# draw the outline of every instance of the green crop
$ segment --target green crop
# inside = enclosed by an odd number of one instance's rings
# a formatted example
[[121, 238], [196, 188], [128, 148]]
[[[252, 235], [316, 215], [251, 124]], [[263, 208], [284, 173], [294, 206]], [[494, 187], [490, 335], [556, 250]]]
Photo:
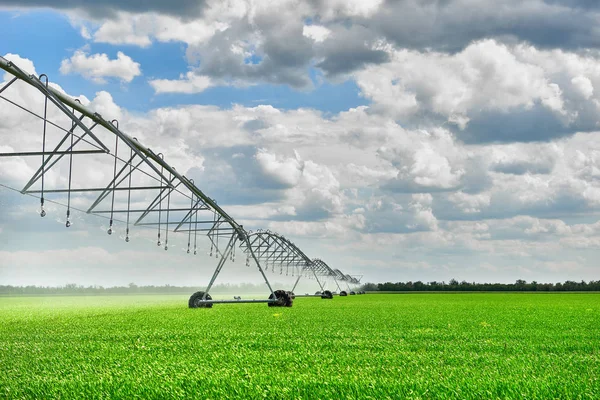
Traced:
[[318, 298], [297, 298], [292, 308], [270, 308], [263, 304], [217, 305], [211, 309], [187, 309], [187, 296], [131, 296], [0, 298], [0, 398], [60, 398], [67, 399], [122, 398], [156, 399], [173, 398], [215, 399], [233, 398], [306, 399], [379, 399], [392, 398], [503, 399], [600, 398], [600, 294], [416, 294], [368, 295], [322, 300]]

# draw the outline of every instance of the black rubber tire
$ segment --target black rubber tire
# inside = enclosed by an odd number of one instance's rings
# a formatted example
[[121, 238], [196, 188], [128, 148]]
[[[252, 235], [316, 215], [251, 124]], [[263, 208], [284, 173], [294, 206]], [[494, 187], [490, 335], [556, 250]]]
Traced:
[[326, 290], [321, 294], [321, 298], [324, 299], [332, 299], [333, 297], [332, 291]]
[[[205, 292], [203, 291], [199, 291], [195, 293], [189, 298], [188, 304], [189, 308], [212, 308], [214, 304], [210, 303], [199, 303], [199, 302], [203, 297]], [[208, 293], [205, 300], [212, 300], [212, 297]]]
[[340, 291], [339, 296], [346, 296], [349, 294], [345, 291]]
[[356, 292], [354, 291], [350, 291], [350, 293], [348, 294], [352, 295], [356, 295]]
[[[274, 290], [275, 298], [279, 301], [275, 302], [272, 302], [268, 303], [269, 308], [270, 307], [292, 307], [293, 303], [293, 299], [290, 296], [287, 291], [283, 290], [276, 290], [275, 292]], [[273, 293], [269, 295], [269, 299], [273, 299]]]
[[287, 291], [289, 297], [293, 300], [295, 299], [295, 293], [291, 291]]

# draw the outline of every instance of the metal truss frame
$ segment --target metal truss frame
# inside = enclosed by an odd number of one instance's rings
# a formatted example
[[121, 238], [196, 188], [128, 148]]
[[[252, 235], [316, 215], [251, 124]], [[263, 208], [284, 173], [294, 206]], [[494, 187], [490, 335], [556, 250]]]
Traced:
[[248, 234], [249, 240], [247, 244], [242, 250], [248, 254], [252, 253], [256, 255], [260, 262], [263, 262], [267, 270], [270, 265], [274, 273], [277, 267], [282, 275], [285, 269], [286, 275], [297, 275], [297, 279], [291, 291], [293, 292], [298, 282], [303, 275], [308, 276], [313, 275], [323, 291], [323, 285], [318, 276], [322, 276], [321, 271], [303, 251], [292, 242], [283, 236], [268, 230], [258, 230], [257, 232]]
[[[85, 212], [109, 218], [108, 234], [113, 234], [113, 226], [117, 216], [124, 216], [126, 242], [130, 242], [130, 229], [136, 225], [156, 229], [156, 244], [168, 250], [170, 232], [188, 234], [187, 253], [197, 254], [197, 234], [207, 235], [211, 244], [210, 256], [214, 253], [219, 260], [200, 303], [257, 302], [278, 302], [277, 297], [265, 273], [268, 269], [278, 267], [282, 273], [298, 275], [294, 289], [302, 275], [313, 275], [323, 291], [323, 286], [319, 277], [332, 277], [337, 280], [351, 282], [351, 278], [333, 270], [320, 260], [312, 260], [294, 244], [283, 236], [268, 231], [248, 232], [211, 198], [195, 185], [194, 181], [181, 174], [158, 153], [122, 131], [117, 120], [108, 120], [50, 85], [47, 75], [34, 76], [22, 70], [12, 62], [0, 57], [0, 68], [14, 77], [0, 88], [0, 99], [41, 120], [42, 149], [0, 153], [0, 157], [39, 157], [41, 161], [39, 167], [19, 192], [40, 197], [40, 216], [45, 217], [45, 196], [49, 194], [66, 195], [66, 228], [71, 226], [72, 195], [77, 195], [84, 198], [92, 196]], [[208, 294], [228, 259], [234, 259], [236, 247], [240, 247], [247, 256], [247, 266], [253, 260], [272, 296], [267, 300], [212, 300]], [[110, 180], [101, 186], [84, 183], [77, 187], [72, 186], [75, 157], [108, 157], [112, 163], [112, 175]], [[42, 94], [44, 102], [43, 112], [37, 112], [6, 97], [5, 92], [17, 81], [26, 82]], [[57, 164], [68, 162], [67, 185], [49, 188], [45, 178], [49, 173], [58, 170]], [[60, 124], [49, 118], [49, 106], [55, 108], [66, 123]], [[60, 139], [52, 141], [46, 136], [49, 129], [60, 132]], [[144, 197], [145, 201], [132, 201], [132, 196]], [[125, 193], [127, 200], [115, 201], [116, 194], [122, 198]]]

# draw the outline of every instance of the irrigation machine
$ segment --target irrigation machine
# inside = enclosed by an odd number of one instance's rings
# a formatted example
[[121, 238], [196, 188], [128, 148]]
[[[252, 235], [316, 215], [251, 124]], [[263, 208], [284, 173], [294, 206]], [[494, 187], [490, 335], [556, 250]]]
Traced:
[[[21, 189], [2, 184], [6, 188], [40, 199], [40, 217], [46, 217], [46, 202], [65, 206], [65, 227], [70, 228], [73, 211], [80, 211], [108, 219], [107, 235], [113, 235], [117, 221], [125, 229], [124, 240], [129, 243], [132, 227], [154, 230], [156, 246], [169, 250], [169, 234], [187, 235], [187, 254], [197, 255], [199, 236], [206, 236], [210, 240], [211, 252], [219, 260], [205, 290], [192, 294], [188, 304], [190, 308], [210, 308], [216, 303], [266, 303], [270, 306], [292, 306], [295, 296], [294, 291], [301, 277], [315, 278], [320, 288], [316, 295], [326, 299], [333, 298], [333, 293], [324, 286], [325, 279], [333, 279], [341, 296], [348, 293], [340, 288], [339, 282], [346, 283], [351, 294], [350, 286], [359, 284], [360, 280], [333, 269], [320, 259], [311, 259], [289, 239], [267, 230], [247, 231], [190, 179], [180, 173], [166, 161], [162, 153], [155, 151], [119, 129], [119, 121], [106, 119], [83, 104], [77, 99], [71, 98], [50, 82], [45, 74], [38, 76], [29, 74], [7, 59], [0, 57], [0, 68], [7, 72], [8, 80], [0, 83], [0, 116], [19, 111], [28, 119], [19, 129], [27, 131], [21, 133], [18, 151], [8, 146], [0, 146], [0, 159], [10, 157], [17, 163], [24, 163], [26, 158], [39, 160], [34, 172]], [[246, 266], [255, 265], [270, 292], [269, 299], [242, 299], [236, 295], [234, 300], [213, 299], [209, 292], [228, 260], [234, 260], [237, 248], [246, 255]], [[289, 290], [274, 290], [265, 272], [269, 269], [297, 277], [294, 286]], [[90, 178], [90, 169], [105, 171], [102, 182]], [[20, 85], [19, 92], [11, 94], [11, 89]]]

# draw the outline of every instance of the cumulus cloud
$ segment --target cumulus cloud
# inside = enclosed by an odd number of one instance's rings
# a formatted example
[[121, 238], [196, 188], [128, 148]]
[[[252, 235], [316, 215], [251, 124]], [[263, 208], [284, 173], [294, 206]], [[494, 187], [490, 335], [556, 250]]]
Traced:
[[570, 48], [597, 47], [599, 42], [597, 33], [593, 27], [598, 18], [597, 10], [581, 8], [572, 3], [566, 2], [555, 4], [542, 0], [512, 0], [505, 2], [500, 9], [485, 1], [455, 0], [432, 3], [425, 3], [415, 0], [389, 3], [379, 9], [377, 14], [365, 22], [399, 47], [418, 48], [428, 48], [450, 51], [458, 51], [474, 40], [489, 38], [511, 37], [532, 43], [536, 46]]
[[284, 187], [293, 187], [297, 185], [302, 175], [304, 166], [297, 153], [296, 157], [283, 159], [274, 154], [270, 153], [264, 149], [259, 149], [255, 157], [263, 174], [275, 183]]
[[[291, 17], [291, 12], [282, 2], [276, 10], [271, 10], [267, 13], [263, 10], [258, 10], [256, 14], [247, 16], [247, 19], [215, 33], [210, 39], [203, 43], [189, 45], [187, 52], [188, 59], [192, 62], [200, 60], [200, 66], [195, 72], [200, 75], [207, 75], [213, 78], [236, 84], [249, 84], [260, 82], [289, 85], [298, 88], [307, 88], [312, 84], [307, 72], [314, 52], [311, 39], [303, 35], [303, 22]], [[282, 15], [290, 15], [289, 19], [283, 19]]]
[[96, 83], [105, 83], [107, 78], [116, 78], [123, 82], [129, 83], [137, 76], [141, 75], [140, 64], [134, 61], [128, 56], [121, 52], [117, 52], [117, 58], [111, 60], [107, 54], [89, 54], [83, 50], [77, 50], [70, 59], [66, 59], [61, 62], [60, 71], [63, 74], [70, 74], [77, 73]]
[[[278, 15], [282, 19], [294, 16], [296, 21], [305, 18], [319, 19], [326, 25], [356, 24], [364, 27], [399, 47], [440, 49], [455, 51], [464, 47], [472, 41], [488, 37], [503, 37], [512, 36], [542, 47], [560, 47], [564, 48], [597, 47], [598, 36], [594, 26], [598, 19], [598, 7], [591, 6], [591, 2], [580, 1], [510, 0], [500, 9], [484, 1], [457, 0], [429, 3], [414, 0], [394, 2], [356, 0], [348, 1], [292, 1], [280, 2], [291, 14]], [[113, 19], [120, 13], [167, 15], [184, 21], [191, 20], [195, 22], [221, 18], [226, 21], [233, 17], [239, 21], [247, 16], [251, 22], [259, 15], [272, 9], [273, 3], [258, 1], [178, 1], [167, 3], [159, 1], [146, 2], [142, 5], [129, 1], [115, 1], [103, 2], [101, 6], [94, 2], [85, 0], [64, 2], [51, 2], [47, 0], [35, 0], [23, 1], [9, 0], [3, 2], [6, 7], [49, 7], [83, 13], [86, 17], [106, 21]], [[190, 24], [189, 30], [197, 29]]]
[[[505, 111], [517, 107], [532, 108], [536, 102], [558, 112], [563, 111], [561, 93], [557, 85], [549, 82], [541, 66], [519, 60], [510, 48], [493, 40], [486, 40], [472, 44], [457, 54], [434, 53], [405, 50], [394, 52], [394, 59], [390, 63], [365, 69], [357, 74], [357, 82], [367, 97], [371, 98], [380, 106], [398, 116], [413, 113], [424, 108], [447, 118], [468, 117], [470, 113], [476, 110], [492, 110]], [[406, 98], [413, 99], [406, 108]]]
[[377, 65], [388, 61], [390, 57], [388, 53], [385, 49], [380, 48], [378, 37], [361, 26], [353, 26], [349, 28], [343, 27], [336, 27], [323, 43], [321, 48], [319, 54], [323, 59], [316, 66], [324, 71], [326, 75], [332, 76], [336, 76], [354, 71], [373, 64]]
[[[0, 181], [13, 187], [24, 183], [33, 175], [34, 171], [32, 167], [28, 165], [22, 157], [0, 157]], [[10, 146], [0, 145], [0, 153], [12, 153], [16, 150]]]
[[386, 63], [369, 66], [353, 74], [363, 94], [373, 101], [372, 110], [402, 121], [405, 126], [438, 125], [444, 123], [463, 141], [474, 143], [499, 141], [506, 142], [526, 142], [552, 139], [582, 131], [596, 130], [600, 123], [597, 112], [600, 101], [594, 87], [600, 84], [598, 66], [600, 59], [596, 52], [577, 53], [560, 50], [543, 50], [528, 44], [507, 45], [491, 39], [472, 43], [460, 52], [452, 54], [438, 52], [409, 50], [390, 50], [393, 59]]
[[6, 0], [2, 2], [4, 6], [24, 8], [52, 8], [64, 10], [74, 10], [83, 12], [90, 17], [101, 18], [110, 18], [120, 11], [137, 12], [146, 12], [151, 11], [175, 15], [182, 17], [191, 16], [197, 16], [201, 14], [205, 3], [204, 1], [187, 0], [177, 0], [172, 2], [166, 3], [160, 0], [145, 1], [143, 4], [136, 1], [129, 1], [111, 0], [100, 3], [92, 0], [62, 1], [28, 0], [23, 1], [15, 0]]
[[[230, 24], [208, 17], [203, 19], [183, 20], [174, 16], [152, 13], [135, 14], [124, 12], [118, 12], [114, 18], [103, 21], [98, 29], [94, 31], [93, 38], [94, 42], [109, 43], [114, 45], [123, 44], [135, 45], [145, 48], [151, 45], [154, 41], [167, 42], [176, 41], [191, 44], [203, 43], [212, 37], [216, 32], [226, 29]], [[218, 16], [223, 19], [223, 13]], [[77, 23], [82, 23], [78, 19]]]
[[455, 190], [463, 184], [462, 180], [466, 175], [465, 165], [469, 156], [463, 147], [457, 144], [452, 134], [447, 130], [421, 131], [409, 131], [398, 128], [396, 136], [388, 142], [388, 145], [378, 148], [378, 155], [389, 162], [399, 171], [397, 176], [386, 184], [387, 189], [398, 191], [415, 192], [424, 191], [440, 191]]
[[[471, 117], [467, 111], [495, 90], [499, 90], [482, 109], [504, 110], [508, 107], [544, 107], [557, 117], [552, 126], [555, 136], [564, 135], [559, 126], [574, 115], [565, 112], [569, 91], [578, 92], [580, 97], [591, 99], [590, 86], [583, 75], [569, 77], [569, 88], [540, 71], [539, 65], [523, 63], [514, 53], [511, 46], [517, 43], [530, 43], [536, 50], [559, 48], [566, 52], [586, 48], [598, 48], [600, 40], [594, 27], [600, 18], [600, 10], [596, 7], [582, 6], [581, 2], [530, 0], [525, 1], [511, 0], [500, 9], [483, 1], [457, 0], [428, 3], [411, 0], [398, 2], [370, 1], [313, 1], [289, 0], [276, 2], [237, 0], [228, 1], [176, 2], [167, 6], [154, 1], [142, 7], [131, 2], [108, 2], [99, 7], [90, 1], [52, 2], [38, 0], [23, 2], [4, 2], [11, 7], [51, 7], [66, 11], [82, 35], [97, 42], [148, 47], [155, 42], [181, 42], [187, 44], [186, 55], [192, 72], [178, 81], [155, 77], [153, 86], [157, 92], [198, 93], [210, 83], [221, 85], [251, 85], [259, 83], [282, 84], [307, 90], [315, 84], [311, 71], [315, 70], [336, 81], [358, 71], [371, 76], [370, 80], [357, 77], [366, 96], [384, 108], [391, 109], [400, 117], [411, 115], [426, 106], [461, 128], [465, 128]], [[408, 80], [419, 71], [406, 71], [403, 62], [422, 70], [430, 84], [416, 90]], [[394, 78], [388, 79], [386, 70], [368, 69], [379, 65], [386, 65], [393, 70], [399, 68]], [[418, 52], [430, 52], [417, 60], [411, 51]], [[507, 43], [508, 50], [490, 43]], [[434, 96], [430, 92], [436, 85], [440, 88]], [[448, 76], [446, 82], [438, 76]]]
[[477, 213], [481, 212], [481, 209], [486, 207], [490, 205], [491, 200], [490, 195], [486, 193], [472, 194], [465, 193], [461, 191], [457, 191], [452, 193], [448, 195], [448, 200], [456, 205], [463, 213], [468, 214], [473, 213]]
[[527, 144], [512, 144], [489, 146], [488, 150], [491, 163], [490, 169], [495, 172], [499, 172], [509, 174], [523, 175], [528, 173], [533, 174], [550, 174], [558, 161], [563, 154], [561, 147], [556, 144], [546, 144], [531, 143]]
[[305, 25], [303, 28], [303, 35], [312, 39], [316, 42], [322, 42], [332, 33], [329, 29], [323, 26], [317, 25]]
[[[108, 119], [117, 119], [122, 129], [156, 151], [162, 151], [171, 164], [197, 182], [199, 187], [249, 228], [268, 228], [295, 236], [319, 237], [332, 253], [346, 251], [367, 263], [358, 250], [397, 255], [415, 263], [425, 257], [442, 270], [461, 271], [451, 263], [480, 255], [490, 269], [500, 271], [513, 260], [530, 260], [541, 271], [547, 271], [549, 254], [569, 266], [574, 252], [598, 251], [600, 233], [594, 216], [600, 209], [600, 143], [597, 132], [580, 132], [557, 137], [543, 133], [540, 141], [462, 140], [482, 118], [477, 104], [510, 119], [516, 106], [524, 113], [543, 110], [568, 125], [572, 118], [584, 118], [582, 105], [596, 99], [595, 55], [543, 51], [528, 45], [506, 45], [490, 40], [454, 54], [403, 51], [407, 61], [418, 60], [407, 72], [397, 94], [414, 90], [402, 106], [402, 115], [414, 116], [411, 106], [426, 111], [427, 124], [420, 128], [404, 122], [395, 111], [381, 108], [379, 102], [332, 115], [309, 109], [284, 110], [268, 105], [253, 107], [237, 105], [227, 108], [195, 105], [159, 108], [143, 113], [132, 113], [115, 103], [111, 95], [102, 91], [82, 102]], [[40, 120], [26, 113], [19, 113], [2, 101], [0, 108], [0, 151], [40, 149]], [[0, 179], [17, 185], [39, 166], [39, 160], [23, 158], [1, 159]], [[85, 161], [77, 160], [77, 179], [101, 185], [112, 172], [112, 165], [91, 157]], [[30, 103], [34, 109], [43, 109], [43, 97], [29, 86], [14, 84], [2, 94], [16, 101]], [[448, 80], [457, 82], [429, 88], [418, 70], [430, 66], [434, 72], [437, 61], [448, 66]], [[498, 90], [497, 98], [480, 98], [475, 89], [481, 76], [494, 76], [487, 89], [490, 97]], [[519, 78], [488, 72], [501, 70], [504, 64], [533, 80], [524, 87]], [[54, 175], [48, 175], [48, 187], [66, 184], [63, 165]], [[49, 109], [51, 120], [69, 123], [54, 109]], [[13, 54], [12, 58], [33, 71], [35, 66]], [[383, 69], [378, 78], [390, 80], [399, 78]], [[50, 131], [49, 143], [54, 143], [64, 132]], [[447, 122], [450, 118], [465, 125], [463, 130]], [[363, 82], [372, 85], [369, 93], [376, 93], [377, 80]], [[464, 96], [454, 98], [464, 82]], [[375, 260], [389, 267], [393, 261]], [[498, 50], [499, 54], [486, 54], [491, 49]], [[379, 93], [373, 99], [386, 97]]]
[[206, 76], [199, 76], [189, 71], [185, 76], [180, 75], [180, 79], [176, 80], [160, 79], [154, 79], [149, 81], [150, 85], [154, 88], [156, 94], [165, 93], [184, 93], [189, 94], [202, 92], [213, 85], [210, 78]]

